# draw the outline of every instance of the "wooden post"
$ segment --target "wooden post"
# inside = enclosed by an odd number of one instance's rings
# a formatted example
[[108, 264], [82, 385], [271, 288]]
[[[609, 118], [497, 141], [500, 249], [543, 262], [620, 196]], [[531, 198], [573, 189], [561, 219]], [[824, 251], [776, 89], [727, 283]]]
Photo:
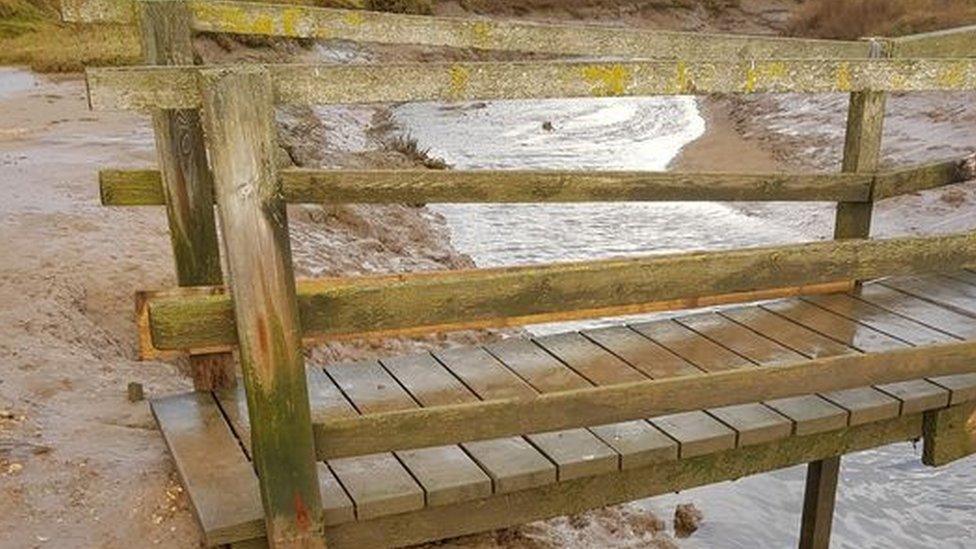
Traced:
[[[199, 114], [195, 109], [180, 110], [156, 110], [152, 114], [158, 161], [162, 176], [171, 241], [179, 286], [218, 285], [222, 283], [219, 249], [213, 207], [213, 184], [207, 161]], [[194, 61], [189, 11], [182, 0], [146, 0], [135, 2], [145, 60], [147, 65], [192, 65]], [[190, 360], [195, 389], [200, 391], [231, 387], [236, 383], [233, 359], [230, 353], [191, 355]]]
[[323, 530], [309, 402], [301, 344], [301, 333], [285, 210], [274, 165], [274, 115], [270, 75], [262, 66], [202, 69], [200, 79], [203, 118], [210, 153], [237, 328], [240, 358], [248, 403], [254, 463], [258, 474], [267, 522], [268, 539], [272, 547], [324, 547]]
[[[871, 173], [877, 171], [880, 160], [885, 109], [887, 93], [882, 91], [852, 92], [850, 96], [842, 169], [846, 173]], [[808, 464], [799, 548], [804, 549], [824, 549], [829, 547], [831, 529], [841, 456], [836, 456]], [[873, 208], [873, 202], [838, 202], [836, 213], [834, 239], [868, 238], [870, 234]], [[887, 46], [884, 42], [872, 40], [870, 54], [872, 58], [886, 57]], [[857, 286], [861, 281], [854, 281]]]

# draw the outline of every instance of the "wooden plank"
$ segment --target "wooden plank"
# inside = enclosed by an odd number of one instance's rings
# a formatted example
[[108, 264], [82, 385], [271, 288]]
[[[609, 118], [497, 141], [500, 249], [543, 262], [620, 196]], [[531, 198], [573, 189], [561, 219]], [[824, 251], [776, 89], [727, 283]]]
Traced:
[[[198, 111], [190, 109], [178, 110], [153, 110], [152, 115], [158, 164], [161, 168], [161, 182], [178, 284], [184, 287], [219, 285], [222, 281], [220, 254], [215, 220], [213, 178], [209, 169], [203, 131]], [[139, 23], [141, 43], [146, 65], [187, 65], [193, 63], [194, 55], [189, 11], [181, 0], [160, 0], [152, 2], [140, 2], [135, 5], [135, 12]], [[230, 353], [189, 356], [191, 374], [195, 389], [204, 391], [233, 386], [236, 382], [236, 366]]]
[[[523, 485], [535, 482], [540, 478], [555, 481], [555, 469], [549, 461], [520, 437], [511, 437], [507, 439], [482, 441], [463, 444], [462, 447], [471, 458], [485, 470], [491, 482], [485, 491], [481, 482], [470, 482], [476, 479], [466, 479], [464, 497], [455, 498], [453, 502], [490, 495], [493, 486], [500, 484], [506, 487], [513, 485]], [[429, 353], [381, 360], [382, 364], [422, 406], [432, 406], [479, 401], [478, 397], [465, 385]], [[528, 397], [534, 394], [527, 387]]]
[[838, 294], [806, 297], [803, 299], [827, 310], [888, 335], [913, 345], [924, 345], [952, 341], [956, 339], [951, 336], [904, 317], [848, 295]]
[[974, 178], [974, 164], [972, 156], [948, 159], [877, 173], [874, 183], [872, 197], [875, 202], [896, 196], [923, 191], [969, 180]]
[[609, 327], [582, 331], [583, 335], [620, 358], [652, 379], [657, 379], [687, 375], [701, 375], [702, 370], [660, 345], [648, 338], [639, 334], [632, 328], [624, 326], [613, 326]]
[[[976, 342], [936, 345], [863, 355], [821, 358], [795, 364], [726, 371], [698, 376], [646, 381], [609, 386], [560, 391], [530, 399], [502, 399], [485, 402], [371, 414], [355, 418], [339, 419], [316, 424], [317, 449], [322, 459], [382, 451], [431, 446], [511, 436], [527, 432], [544, 432], [574, 428], [580, 425], [599, 425], [683, 412], [850, 388], [912, 380], [920, 377], [975, 373]], [[439, 430], [428, 429], [428, 425], [439, 425]]]
[[[935, 332], [908, 320], [845, 295], [835, 294], [824, 300], [806, 299], [822, 309], [822, 313], [814, 312], [806, 318], [817, 318], [815, 327], [812, 322], [807, 325], [841, 341], [847, 341], [851, 333], [876, 332], [852, 345], [856, 349], [863, 352], [874, 352], [902, 348], [911, 344], [922, 345], [952, 341], [951, 337]], [[948, 394], [940, 388], [924, 380], [908, 380], [903, 382], [876, 385], [876, 388], [898, 399], [901, 403], [901, 414], [943, 406], [948, 403]], [[897, 334], [909, 340], [899, 339], [887, 334]]]
[[[634, 329], [653, 339], [706, 372], [720, 371], [731, 368], [750, 367], [751, 363], [740, 356], [725, 349], [691, 330], [679, 319], [675, 321], [664, 321], [639, 325], [635, 325]], [[706, 412], [737, 432], [734, 443], [741, 446], [763, 442], [789, 435], [792, 429], [792, 423], [774, 410], [757, 403], [750, 403], [710, 409]]]
[[[859, 91], [850, 95], [842, 171], [849, 173], [873, 172], [877, 170], [881, 152], [884, 117], [887, 94], [879, 88], [873, 88], [874, 91]], [[873, 202], [842, 202], [837, 205], [834, 239], [868, 238], [870, 234]]]
[[964, 284], [952, 284], [951, 280], [945, 278], [929, 276], [924, 277], [916, 276], [907, 276], [886, 279], [880, 282], [881, 285], [898, 290], [967, 316], [976, 316], [976, 292], [971, 286]]
[[[703, 313], [703, 314], [677, 319], [683, 324], [757, 365], [775, 365], [795, 363], [805, 360], [804, 356], [763, 336], [759, 333], [716, 313]], [[807, 434], [838, 429], [846, 426], [848, 422], [848, 412], [817, 395], [804, 396], [766, 401], [764, 405], [790, 420], [789, 429], [785, 435], [775, 431], [770, 436], [787, 436], [792, 433]]]
[[973, 57], [976, 53], [976, 26], [961, 27], [905, 36], [889, 39], [892, 57]]
[[98, 172], [100, 196], [100, 203], [104, 206], [153, 206], [166, 204], [166, 197], [164, 193], [161, 174], [158, 170], [148, 169], [103, 169]]
[[[336, 9], [289, 4], [284, 6], [265, 4], [219, 1], [192, 1], [188, 3], [194, 15], [194, 28], [198, 31], [346, 40], [394, 44], [412, 44], [447, 47], [597, 56], [652, 58], [657, 57], [702, 59], [736, 57], [761, 59], [770, 57], [809, 58], [866, 58], [868, 46], [865, 42], [729, 34], [678, 32], [591, 25], [539, 23], [525, 21], [482, 18], [435, 17]], [[131, 22], [131, 0], [64, 0], [61, 14], [66, 22]], [[363, 0], [328, 0], [325, 5], [364, 8]]]
[[976, 400], [976, 374], [961, 374], [952, 376], [942, 376], [929, 378], [929, 380], [950, 391], [951, 395], [949, 404], [954, 406], [961, 403]]
[[[536, 343], [596, 386], [617, 384], [649, 379], [622, 360], [578, 333], [571, 332], [537, 338]], [[645, 421], [636, 420], [628, 422], [590, 427], [591, 431], [620, 455], [620, 468], [636, 467], [664, 459], [677, 458], [679, 444]]]
[[[317, 468], [324, 523], [330, 526], [355, 519], [355, 505], [325, 462], [318, 462]], [[239, 387], [217, 391], [214, 396], [228, 422], [244, 449], [246, 455], [251, 456], [251, 435], [246, 400], [243, 387]], [[314, 383], [310, 378], [310, 400], [312, 407], [312, 417], [316, 420], [355, 414], [348, 402], [316, 402], [316, 390], [311, 388]], [[319, 369], [310, 370], [310, 375]]]
[[[552, 320], [564, 311], [599, 311], [667, 300], [694, 299], [698, 296], [826, 283], [842, 279], [861, 279], [885, 275], [919, 273], [938, 265], [948, 268], [976, 261], [976, 234], [881, 240], [849, 240], [727, 251], [685, 253], [632, 258], [407, 275], [308, 280], [297, 286], [305, 336], [333, 336], [339, 334], [383, 333], [400, 329], [423, 327], [432, 331], [512, 322], [512, 318], [535, 321]], [[154, 298], [149, 305], [153, 342], [160, 349], [219, 345], [235, 342], [230, 296], [223, 295]]]
[[962, 339], [971, 339], [976, 338], [976, 318], [964, 315], [911, 295], [877, 284], [868, 284], [856, 291], [853, 295], [862, 300], [884, 309], [911, 319], [943, 332]]
[[677, 58], [724, 58], [737, 56], [760, 59], [775, 56], [799, 58], [807, 57], [852, 58], [866, 57], [866, 44], [850, 41], [661, 31], [592, 25], [539, 23], [481, 18], [435, 17], [290, 6], [213, 1], [192, 1], [191, 6], [195, 15], [195, 28], [203, 31], [346, 40], [395, 44], [416, 44], [444, 47], [565, 54], [579, 54], [596, 57]]
[[[355, 503], [357, 519], [364, 520], [379, 516], [414, 510], [424, 506], [424, 492], [404, 466], [391, 454], [375, 454], [329, 460], [329, 466]], [[330, 377], [322, 369], [316, 368], [310, 371], [308, 384], [312, 409], [312, 416], [315, 421], [325, 421], [332, 417], [347, 417], [356, 415], [357, 411]]]
[[[474, 100], [710, 94], [865, 92], [869, 90], [902, 91], [963, 91], [976, 89], [976, 59], [876, 59], [854, 60], [818, 59], [773, 59], [765, 60], [683, 61], [554, 61], [413, 63], [385, 65], [309, 64], [267, 65], [273, 76], [275, 98], [279, 104], [319, 104], [421, 101], [470, 101]], [[91, 68], [86, 71], [90, 105], [97, 110], [147, 110], [153, 108], [184, 109], [198, 107], [200, 100], [196, 87], [196, 68], [188, 67]]]
[[300, 339], [301, 331], [284, 207], [279, 198], [274, 162], [274, 117], [269, 74], [261, 68], [232, 68], [200, 71], [200, 90], [203, 97], [202, 111], [228, 263], [237, 330], [241, 337], [239, 356], [248, 398], [254, 451], [253, 460], [259, 477], [270, 546], [277, 547], [292, 543], [306, 543], [308, 548], [322, 546], [321, 503], [305, 371]]
[[209, 393], [188, 393], [150, 401], [150, 407], [173, 459], [181, 480], [193, 506], [207, 545], [211, 546], [264, 535], [264, 517], [257, 477], [251, 464], [224, 419], [217, 405]]
[[922, 431], [920, 415], [896, 418], [828, 433], [789, 438], [771, 443], [724, 451], [714, 454], [652, 465], [604, 476], [583, 478], [529, 490], [494, 496], [486, 500], [441, 508], [430, 508], [417, 512], [331, 528], [326, 532], [332, 549], [407, 545], [501, 528], [536, 520], [565, 515], [737, 478], [874, 447], [918, 438]]
[[[787, 300], [765, 304], [761, 310], [748, 309], [724, 312], [729, 316], [748, 325], [767, 336], [811, 358], [855, 354], [854, 346], [845, 345], [840, 342], [858, 342], [865, 349], [879, 337], [882, 341], [875, 343], [881, 345], [890, 338], [852, 323], [837, 322], [837, 316], [801, 300]], [[897, 416], [900, 410], [900, 401], [872, 387], [858, 387], [821, 393], [825, 398], [850, 412], [849, 422], [852, 426]], [[739, 311], [749, 311], [740, 315]], [[862, 339], [869, 343], [861, 343]], [[834, 338], [827, 337], [830, 333]]]
[[646, 201], [866, 201], [870, 199], [873, 176], [844, 174], [722, 173], [686, 173], [625, 171], [531, 170], [345, 170], [292, 169], [281, 172], [286, 201], [296, 203], [476, 203]]
[[944, 409], [925, 412], [923, 427], [924, 444], [923, 449], [923, 463], [930, 466], [940, 466], [976, 453], [976, 402]]
[[[396, 453], [396, 457], [401, 461], [423, 488], [427, 505], [443, 505], [490, 495], [491, 491], [490, 478], [467, 455], [460, 447], [451, 445], [433, 448], [407, 449]], [[326, 371], [361, 414], [368, 414], [407, 409], [417, 409], [418, 405], [408, 392], [379, 362], [366, 361], [357, 363], [332, 364], [326, 367]], [[414, 363], [408, 372], [409, 361], [405, 358], [400, 363], [404, 374], [411, 374], [405, 380], [415, 388], [429, 389], [424, 384], [431, 384], [428, 373]], [[438, 398], [436, 394], [424, 392], [432, 399]]]
[[[589, 429], [576, 428], [557, 432], [536, 432], [549, 430], [525, 430], [528, 439], [557, 465], [559, 481], [563, 481], [572, 478], [606, 473], [619, 469], [620, 457], [615, 450]], [[508, 368], [539, 393], [551, 393], [569, 389], [591, 387], [589, 382], [532, 341], [518, 338], [509, 339], [486, 346], [486, 350], [504, 366]]]

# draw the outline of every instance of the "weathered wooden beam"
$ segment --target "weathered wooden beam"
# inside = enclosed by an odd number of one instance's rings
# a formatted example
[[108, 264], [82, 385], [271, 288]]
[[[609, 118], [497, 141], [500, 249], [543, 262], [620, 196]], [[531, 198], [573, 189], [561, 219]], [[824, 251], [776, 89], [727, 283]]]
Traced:
[[596, 57], [711, 59], [730, 58], [863, 58], [867, 56], [867, 46], [863, 42], [631, 29], [610, 26], [550, 24], [478, 18], [450, 18], [302, 7], [290, 7], [251, 3], [211, 1], [192, 1], [190, 5], [195, 17], [195, 28], [203, 31], [345, 40], [394, 44], [407, 44], [562, 54], [578, 54]]
[[[440, 171], [424, 170], [336, 170], [286, 169], [280, 171], [284, 200], [289, 203], [462, 203], [636, 201], [858, 201], [869, 200], [873, 178], [869, 175], [837, 174], [820, 174], [681, 172], [515, 170]], [[99, 172], [102, 205], [126, 206], [163, 204], [159, 173], [151, 170], [113, 170]]]
[[620, 422], [683, 412], [903, 381], [929, 376], [957, 374], [976, 371], [976, 342], [960, 342], [862, 355], [846, 355], [816, 359], [788, 365], [768, 366], [638, 382], [544, 394], [532, 399], [507, 399], [357, 416], [315, 424], [316, 447], [320, 460], [385, 451], [428, 447], [530, 433], [543, 432]]
[[[609, 309], [668, 300], [697, 302], [698, 297], [830, 283], [838, 281], [924, 273], [936, 268], [947, 271], [976, 263], [976, 234], [861, 241], [853, 240], [711, 252], [698, 252], [633, 258], [423, 274], [305, 281], [298, 289], [303, 331], [307, 337], [379, 333], [417, 327], [445, 330], [494, 325], [512, 325], [511, 319], [527, 318], [539, 322], [554, 321], [563, 311], [585, 311], [602, 313]], [[233, 344], [237, 340], [230, 297], [220, 295], [151, 300], [150, 325], [155, 346], [163, 350]]]
[[[154, 110], [152, 114], [158, 163], [161, 167], [160, 185], [164, 199], [178, 284], [182, 286], [208, 286], [222, 283], [220, 256], [213, 206], [213, 180], [208, 165], [203, 133], [198, 112], [192, 109]], [[150, 65], [188, 65], [193, 63], [194, 55], [189, 13], [183, 0], [154, 0], [135, 4], [145, 62]], [[195, 388], [202, 391], [231, 387], [236, 383], [234, 362], [230, 353], [190, 357], [191, 373]]]
[[753, 445], [698, 457], [657, 463], [608, 475], [598, 475], [563, 481], [538, 488], [506, 493], [455, 505], [428, 507], [418, 511], [347, 523], [325, 529], [330, 549], [356, 549], [366, 547], [401, 547], [498, 529], [552, 517], [575, 514], [589, 510], [753, 475], [835, 455], [855, 452], [918, 438], [921, 432], [921, 414], [914, 414], [825, 433], [794, 437], [763, 444]]
[[[60, 0], [60, 11], [62, 20], [66, 22], [82, 23], [135, 24], [137, 20], [134, 4], [139, 0]], [[313, 5], [349, 9], [363, 9], [365, 5], [365, 0], [267, 0], [266, 4], [284, 4], [288, 6]], [[206, 3], [208, 0], [192, 1], [185, 2], [192, 7], [197, 3]]]
[[976, 57], [976, 26], [967, 26], [926, 33], [912, 35], [889, 39], [892, 57]]
[[941, 466], [976, 453], [976, 403], [970, 402], [945, 409], [926, 412], [924, 417], [923, 430], [924, 440], [922, 461], [928, 466]]
[[99, 171], [98, 177], [100, 198], [101, 204], [105, 206], [156, 206], [165, 205], [166, 201], [161, 174], [158, 170], [150, 169], [105, 169]]
[[976, 156], [970, 155], [963, 158], [948, 159], [879, 173], [876, 177], [872, 194], [872, 199], [876, 201], [902, 195], [967, 181], [976, 178]]
[[323, 547], [321, 506], [313, 444], [309, 403], [285, 209], [281, 201], [274, 164], [274, 114], [269, 73], [259, 66], [202, 70], [200, 81], [208, 148], [213, 170], [237, 328], [240, 338], [239, 352], [248, 403], [254, 463], [259, 479], [271, 547]]
[[[916, 91], [976, 89], [976, 59], [880, 59], [874, 60], [654, 61], [623, 61], [617, 62], [553, 61], [429, 63], [378, 65], [270, 65], [277, 104], [308, 104], [422, 101], [466, 101], [470, 100], [711, 94], [859, 92], [867, 90]], [[111, 109], [192, 108], [199, 105], [199, 94], [196, 88], [196, 67], [132, 67], [88, 69], [87, 76], [90, 105], [97, 110]]]
[[804, 499], [804, 503], [801, 521], [799, 549], [827, 549], [830, 544], [830, 538], [841, 459], [840, 454], [808, 463]]
[[[868, 47], [864, 42], [797, 38], [651, 30], [591, 25], [552, 24], [479, 18], [436, 17], [304, 6], [290, 2], [286, 4], [194, 0], [186, 2], [193, 16], [193, 27], [196, 31], [343, 40], [392, 44], [404, 44], [607, 57], [710, 59], [745, 58], [866, 58]], [[63, 0], [64, 20], [86, 22], [107, 21], [128, 23], [131, 19], [131, 0]], [[362, 1], [333, 2], [329, 4], [361, 8]]]
[[852, 176], [832, 174], [732, 173], [696, 173], [597, 171], [517, 170], [442, 171], [424, 170], [327, 170], [294, 169], [281, 172], [287, 202], [356, 203], [462, 203], [636, 201], [809, 201], [869, 200], [872, 176]]

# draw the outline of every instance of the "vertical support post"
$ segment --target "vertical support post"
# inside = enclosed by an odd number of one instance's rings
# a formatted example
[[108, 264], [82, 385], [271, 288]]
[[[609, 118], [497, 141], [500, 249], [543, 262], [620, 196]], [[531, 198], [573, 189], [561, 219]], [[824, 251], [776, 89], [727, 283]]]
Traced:
[[[884, 118], [887, 94], [883, 91], [864, 91], [850, 94], [842, 169], [846, 173], [871, 173], [877, 171], [880, 160]], [[808, 464], [799, 548], [804, 549], [826, 549], [829, 545], [841, 456], [836, 456]], [[873, 209], [873, 202], [842, 202], [837, 205], [834, 239], [868, 238], [870, 234]], [[871, 40], [870, 58], [886, 57], [887, 44], [877, 40]], [[861, 281], [854, 281], [855, 285], [859, 285]]]
[[836, 456], [829, 458], [809, 463], [807, 472], [805, 492], [799, 547], [803, 549], [825, 549], [829, 547], [833, 513], [840, 466], [841, 456]]
[[272, 547], [324, 547], [323, 530], [308, 393], [300, 336], [300, 324], [285, 209], [274, 165], [274, 115], [270, 75], [264, 67], [253, 66], [202, 70], [200, 78], [203, 120], [208, 142], [227, 265], [229, 284], [235, 312], [240, 356], [252, 430], [252, 448], [266, 514], [268, 539]]
[[[213, 182], [207, 162], [203, 135], [198, 112], [192, 109], [182, 110], [155, 110], [152, 115], [158, 161], [162, 175], [170, 234], [179, 286], [218, 285], [222, 283], [219, 248], [213, 208]], [[183, 0], [143, 0], [135, 3], [145, 61], [149, 65], [192, 65], [194, 61], [189, 11]], [[191, 355], [190, 360], [195, 389], [202, 390], [232, 387], [236, 382], [232, 355], [228, 353]]]

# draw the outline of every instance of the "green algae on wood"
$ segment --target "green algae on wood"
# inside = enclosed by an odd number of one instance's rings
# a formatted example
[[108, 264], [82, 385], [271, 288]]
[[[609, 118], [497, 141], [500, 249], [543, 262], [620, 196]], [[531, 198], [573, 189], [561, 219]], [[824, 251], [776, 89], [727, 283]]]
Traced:
[[[589, 311], [668, 300], [694, 299], [706, 296], [888, 276], [927, 273], [935, 267], [948, 271], [976, 262], [976, 234], [871, 240], [852, 240], [711, 252], [698, 252], [634, 258], [420, 274], [303, 281], [297, 288], [303, 335], [307, 337], [334, 337], [346, 334], [378, 333], [416, 327], [442, 328], [516, 324], [511, 320], [522, 318], [540, 321], [566, 311]], [[150, 303], [150, 326], [154, 344], [162, 350], [236, 344], [233, 310], [229, 296], [154, 298]]]
[[202, 112], [213, 171], [237, 329], [240, 361], [248, 403], [254, 463], [259, 478], [269, 540], [272, 547], [324, 547], [320, 498], [311, 429], [311, 415], [307, 387], [285, 209], [281, 201], [274, 163], [274, 122], [270, 77], [265, 69], [236, 67], [225, 69], [208, 69], [201, 72]]
[[[736, 94], [745, 93], [813, 93], [879, 91], [976, 90], [976, 59], [881, 59], [865, 60], [654, 61], [589, 62], [565, 61], [430, 63], [375, 65], [269, 64], [277, 104], [312, 104], [420, 101], [457, 101], [499, 99], [534, 99], [568, 97]], [[145, 110], [156, 108], [195, 108], [201, 103], [196, 86], [198, 69], [191, 67], [90, 68], [87, 73], [90, 104], [96, 110], [122, 109]]]

